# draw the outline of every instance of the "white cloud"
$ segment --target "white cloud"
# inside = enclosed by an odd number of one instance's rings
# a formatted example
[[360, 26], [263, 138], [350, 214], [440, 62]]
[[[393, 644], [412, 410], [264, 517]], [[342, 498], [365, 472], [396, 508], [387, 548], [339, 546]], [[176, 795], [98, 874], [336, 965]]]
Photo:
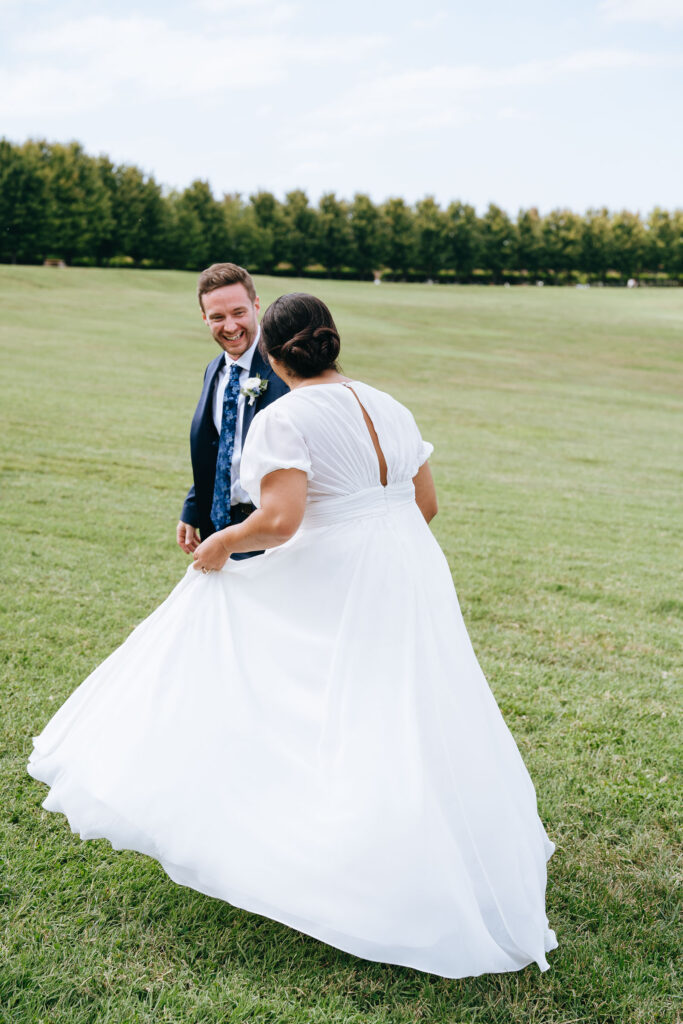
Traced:
[[7, 117], [22, 117], [36, 114], [55, 115], [78, 113], [96, 108], [110, 99], [113, 93], [112, 83], [95, 74], [84, 77], [83, 72], [33, 66], [25, 69], [20, 73], [0, 70], [0, 113]]
[[201, 12], [200, 16], [207, 15], [214, 17], [227, 16], [233, 26], [240, 26], [250, 24], [260, 28], [265, 26], [269, 31], [278, 25], [283, 25], [292, 20], [300, 10], [299, 5], [278, 0], [249, 0], [248, 4], [243, 0], [195, 0], [195, 7]]
[[251, 11], [255, 11], [261, 15], [265, 12], [286, 8], [292, 14], [298, 9], [296, 5], [281, 2], [281, 0], [249, 0], [248, 7], [244, 0], [195, 0], [195, 7], [216, 13], [224, 13], [242, 15]]
[[503, 106], [498, 116], [524, 119], [527, 115], [519, 105], [511, 106], [508, 93], [516, 87], [548, 85], [559, 78], [662, 65], [661, 58], [638, 51], [606, 49], [579, 51], [556, 60], [531, 61], [505, 67], [492, 68], [480, 65], [445, 66], [389, 74], [354, 86], [321, 112], [317, 110], [299, 120], [300, 135], [290, 134], [289, 147], [293, 150], [301, 148], [311, 149], [343, 143], [350, 145], [372, 139], [444, 131], [476, 119], [479, 115], [478, 99], [487, 95], [500, 96]]
[[131, 92], [139, 99], [152, 97], [170, 99], [198, 95], [217, 88], [244, 87], [273, 80], [278, 76], [273, 62], [261, 63], [262, 44], [255, 38], [241, 41], [239, 48], [219, 36], [207, 38], [198, 32], [179, 32], [149, 17], [114, 18], [103, 16], [95, 16], [63, 24], [52, 31], [34, 32], [18, 40], [18, 49], [25, 59], [20, 69], [5, 69], [0, 77], [0, 108], [6, 115], [58, 113], [71, 113], [96, 109], [118, 94], [124, 98]]
[[[637, 69], [662, 66], [668, 60], [660, 54], [619, 49], [602, 49], [581, 51], [554, 62], [545, 62], [544, 66], [550, 77], [557, 75], [577, 73], [605, 72], [618, 70]], [[674, 58], [674, 63], [678, 63], [678, 58]]]
[[683, 21], [683, 0], [601, 0], [599, 7], [599, 13], [610, 22], [652, 22], [667, 26]]
[[226, 94], [273, 86], [286, 80], [293, 61], [310, 66], [332, 60], [354, 62], [381, 43], [377, 37], [357, 37], [341, 48], [337, 39], [319, 39], [311, 46], [269, 31], [236, 31], [232, 25], [197, 22], [192, 30], [176, 29], [156, 18], [132, 15], [120, 18], [98, 15], [67, 22], [50, 30], [32, 31], [16, 39], [14, 49], [19, 58], [16, 67], [5, 67], [0, 73], [0, 113], [13, 117], [84, 112], [99, 109], [106, 101], [133, 99], [137, 103], [153, 100], [174, 100], [204, 96], [224, 99]]
[[449, 20], [449, 15], [447, 11], [441, 9], [432, 13], [414, 20], [411, 24], [412, 28], [419, 31], [437, 29]]
[[533, 119], [533, 115], [530, 111], [513, 106], [504, 106], [498, 110], [498, 118], [502, 120], [511, 121], [529, 121]]
[[641, 68], [661, 64], [661, 58], [652, 54], [626, 50], [603, 49], [580, 51], [561, 58], [532, 61], [495, 68], [479, 65], [441, 66], [430, 69], [397, 73], [378, 80], [369, 87], [363, 86], [363, 90], [379, 101], [396, 98], [413, 106], [427, 100], [432, 107], [442, 106], [444, 101], [461, 93], [521, 85], [541, 85], [561, 76], [630, 68]]

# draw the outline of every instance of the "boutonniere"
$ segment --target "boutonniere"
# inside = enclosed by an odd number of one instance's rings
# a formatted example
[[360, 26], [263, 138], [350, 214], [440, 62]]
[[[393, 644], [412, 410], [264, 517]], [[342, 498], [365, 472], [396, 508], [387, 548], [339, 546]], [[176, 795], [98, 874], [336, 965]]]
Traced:
[[240, 393], [249, 399], [249, 406], [253, 405], [257, 398], [266, 391], [269, 381], [263, 379], [258, 376], [248, 377], [240, 389]]

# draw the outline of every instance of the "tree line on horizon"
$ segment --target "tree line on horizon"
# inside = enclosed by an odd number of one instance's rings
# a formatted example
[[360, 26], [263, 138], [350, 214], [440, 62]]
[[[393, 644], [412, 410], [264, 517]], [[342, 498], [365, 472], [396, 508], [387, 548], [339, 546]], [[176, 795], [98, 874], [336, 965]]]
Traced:
[[656, 206], [644, 220], [638, 213], [592, 209], [581, 215], [563, 208], [541, 215], [535, 207], [520, 210], [515, 220], [493, 202], [480, 217], [472, 205], [453, 200], [444, 210], [430, 195], [411, 206], [397, 196], [378, 204], [360, 192], [349, 201], [328, 192], [312, 207], [304, 190], [292, 190], [281, 202], [270, 191], [257, 191], [246, 199], [236, 192], [215, 198], [207, 181], [195, 180], [186, 189], [167, 191], [135, 165], [115, 164], [106, 156], [89, 156], [77, 142], [63, 144], [31, 139], [20, 145], [0, 138], [0, 262], [40, 263], [49, 258], [80, 266], [128, 266], [199, 270], [214, 262], [231, 260], [256, 273], [370, 279], [380, 270], [390, 279], [471, 282], [622, 282], [629, 278], [654, 283], [683, 283], [683, 209], [668, 211]]

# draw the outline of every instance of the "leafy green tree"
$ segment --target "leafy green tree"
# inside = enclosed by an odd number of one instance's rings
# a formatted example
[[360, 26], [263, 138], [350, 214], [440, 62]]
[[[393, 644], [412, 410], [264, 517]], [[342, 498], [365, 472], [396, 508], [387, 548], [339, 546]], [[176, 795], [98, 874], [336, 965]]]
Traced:
[[314, 254], [316, 231], [316, 213], [309, 205], [308, 198], [302, 190], [297, 189], [287, 193], [283, 211], [285, 234], [285, 241], [283, 255], [285, 260], [291, 264], [295, 275], [300, 274], [310, 263]]
[[120, 247], [118, 238], [117, 207], [117, 190], [116, 167], [108, 157], [101, 155], [96, 160], [98, 174], [109, 198], [111, 217], [107, 225], [108, 230], [100, 233], [96, 251], [90, 255], [100, 264], [115, 255], [126, 255], [125, 250]]
[[680, 278], [683, 277], [683, 209], [677, 208], [671, 215], [671, 241], [668, 250], [668, 255], [664, 267], [667, 273], [674, 277]]
[[657, 272], [663, 270], [668, 262], [670, 254], [675, 244], [674, 229], [671, 214], [657, 206], [650, 212], [647, 222], [647, 246], [645, 260], [648, 269]]
[[158, 260], [163, 259], [165, 218], [164, 203], [160, 187], [151, 176], [146, 176], [139, 168], [129, 165], [114, 166], [107, 157], [99, 157], [97, 163], [100, 177], [109, 195], [112, 217], [109, 236], [100, 238], [97, 255], [99, 261], [115, 255], [130, 256], [137, 264], [144, 259]]
[[349, 258], [350, 265], [360, 274], [365, 275], [380, 268], [383, 248], [382, 227], [380, 213], [367, 194], [355, 193], [349, 212], [349, 221], [352, 239], [351, 252]]
[[384, 252], [382, 263], [398, 273], [405, 274], [414, 265], [416, 254], [414, 220], [414, 214], [402, 198], [390, 198], [380, 208], [383, 227]]
[[284, 258], [284, 245], [285, 226], [282, 206], [271, 192], [265, 191], [260, 191], [248, 197], [253, 211], [254, 221], [258, 236], [258, 267], [265, 273], [269, 273]]
[[32, 261], [44, 255], [46, 240], [46, 219], [49, 198], [46, 171], [40, 155], [31, 143], [19, 148], [3, 138], [0, 142], [0, 258], [13, 262]]
[[158, 242], [163, 230], [163, 202], [161, 188], [152, 177], [144, 175], [136, 166], [121, 166], [116, 169], [116, 189], [113, 207], [117, 228], [119, 251], [124, 254], [129, 255], [137, 262], [143, 259], [156, 259]]
[[625, 277], [637, 276], [642, 270], [644, 265], [647, 247], [647, 238], [645, 229], [639, 215], [625, 210], [614, 215], [612, 219], [612, 238], [613, 242], [612, 265]]
[[516, 225], [516, 262], [518, 269], [525, 271], [532, 276], [537, 276], [544, 263], [544, 251], [542, 229], [542, 221], [537, 208], [533, 207], [528, 209], [519, 209]]
[[271, 231], [263, 228], [258, 224], [253, 206], [246, 206], [242, 210], [239, 226], [239, 236], [241, 248], [243, 252], [242, 260], [243, 265], [255, 271], [267, 272], [265, 268], [272, 267], [273, 257], [273, 240]]
[[583, 218], [580, 263], [582, 270], [592, 276], [603, 278], [610, 269], [613, 245], [612, 238], [612, 224], [609, 212], [606, 208], [589, 209]]
[[50, 200], [47, 221], [47, 245], [52, 254], [61, 256], [68, 262], [77, 257], [92, 258], [111, 235], [113, 223], [110, 196], [98, 170], [97, 161], [85, 154], [79, 143], [73, 142], [65, 145], [55, 144], [46, 146], [39, 144], [47, 173]]
[[201, 269], [215, 262], [225, 262], [230, 249], [230, 242], [225, 221], [224, 211], [220, 203], [214, 197], [207, 181], [196, 179], [184, 190], [179, 199], [181, 210], [195, 215], [201, 227], [203, 245], [194, 247], [198, 257], [194, 269]]
[[454, 270], [458, 279], [462, 281], [470, 278], [479, 258], [481, 243], [478, 219], [474, 207], [456, 200], [450, 204], [445, 213], [444, 244], [444, 265]]
[[272, 260], [272, 237], [269, 231], [259, 225], [253, 205], [244, 203], [239, 193], [225, 194], [222, 203], [229, 245], [225, 259], [243, 266], [252, 271], [263, 270]]
[[565, 274], [573, 270], [579, 269], [582, 246], [582, 220], [578, 215], [567, 209], [557, 209], [550, 212], [542, 221], [542, 235], [545, 264], [547, 268], [558, 274]]
[[491, 202], [481, 221], [481, 236], [482, 244], [481, 253], [483, 268], [491, 271], [495, 280], [499, 280], [503, 270], [512, 266], [514, 262], [515, 244], [515, 232], [514, 227], [507, 213]]
[[317, 222], [317, 234], [315, 254], [319, 262], [329, 271], [337, 271], [349, 264], [351, 254], [352, 234], [349, 222], [348, 203], [338, 200], [334, 193], [326, 193], [321, 198], [318, 205]]
[[444, 264], [445, 248], [445, 235], [446, 221], [443, 213], [433, 196], [428, 196], [416, 203], [414, 225], [416, 240], [416, 266], [425, 272], [429, 278], [435, 278]]
[[173, 191], [165, 198], [166, 219], [165, 242], [165, 264], [173, 268], [193, 270], [202, 269], [208, 265], [206, 241], [203, 234], [203, 227], [200, 217], [193, 205], [187, 203], [183, 194]]

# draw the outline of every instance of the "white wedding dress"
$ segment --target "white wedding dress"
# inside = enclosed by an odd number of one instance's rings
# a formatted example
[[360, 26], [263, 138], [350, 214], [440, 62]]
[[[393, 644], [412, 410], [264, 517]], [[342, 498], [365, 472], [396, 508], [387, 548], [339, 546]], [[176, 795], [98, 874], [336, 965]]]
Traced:
[[446, 560], [415, 503], [412, 478], [430, 453], [409, 411], [388, 395], [358, 381], [352, 387], [373, 422], [389, 470], [386, 488], [380, 482], [377, 456], [357, 398], [341, 383], [307, 386], [290, 392], [255, 417], [242, 456], [241, 479], [257, 505], [261, 478], [277, 468], [295, 467], [308, 473], [308, 496], [303, 525], [288, 543], [250, 560], [229, 560], [223, 571], [205, 575], [190, 568], [165, 602], [72, 694], [36, 740], [28, 771], [51, 787], [43, 807], [63, 813], [82, 838], [106, 837], [114, 847], [137, 850], [156, 858], [174, 881], [291, 926], [357, 956], [453, 977], [517, 970], [534, 961], [545, 971], [546, 953], [557, 945], [545, 914], [546, 862], [553, 850], [538, 817], [534, 787], [475, 658], [463, 621]]

